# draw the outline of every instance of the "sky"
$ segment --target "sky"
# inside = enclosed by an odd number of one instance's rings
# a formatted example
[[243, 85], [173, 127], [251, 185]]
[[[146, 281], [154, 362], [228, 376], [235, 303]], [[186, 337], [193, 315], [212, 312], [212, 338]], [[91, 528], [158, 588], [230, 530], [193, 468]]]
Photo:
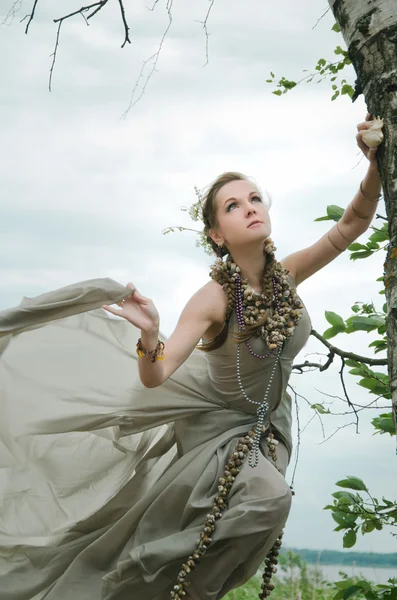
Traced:
[[[202, 23], [211, 3], [207, 0], [185, 0], [172, 6], [172, 25], [164, 41], [155, 72], [139, 101], [129, 109], [133, 87], [143, 88], [139, 75], [144, 61], [157, 51], [168, 20], [164, 2], [158, 2], [152, 11], [150, 1], [127, 3], [131, 42], [121, 49], [124, 35], [117, 2], [111, 2], [87, 25], [79, 14], [63, 24], [50, 93], [47, 87], [56, 34], [53, 19], [81, 6], [80, 2], [60, 1], [55, 10], [49, 0], [40, 0], [28, 34], [23, 33], [32, 1], [15, 2], [20, 9], [13, 19], [6, 17], [13, 0], [2, 0], [0, 11], [1, 102], [0, 199], [0, 310], [18, 304], [23, 296], [33, 296], [77, 281], [108, 276], [124, 284], [131, 280], [143, 294], [153, 299], [161, 316], [161, 330], [169, 336], [187, 299], [207, 281], [211, 258], [195, 245], [195, 233], [161, 233], [168, 226], [196, 227], [181, 208], [195, 201], [194, 185], [203, 188], [224, 170], [237, 170], [253, 177], [274, 198], [270, 214], [278, 259], [315, 242], [333, 223], [314, 223], [330, 203], [347, 207], [366, 171], [366, 159], [360, 160], [355, 138], [357, 124], [365, 118], [366, 108], [361, 97], [353, 105], [346, 96], [332, 103], [330, 83], [303, 83], [282, 98], [271, 94], [275, 87], [265, 82], [271, 71], [278, 77], [301, 79], [322, 57], [332, 59], [335, 46], [344, 40], [331, 30], [334, 20], [329, 12], [315, 25], [328, 6], [326, 2], [283, 0], [265, 5], [259, 0], [215, 0], [208, 21], [208, 65], [206, 54], [206, 38]], [[295, 495], [284, 543], [296, 547], [342, 549], [341, 534], [334, 532], [331, 514], [323, 509], [336, 489], [335, 482], [349, 474], [363, 478], [374, 496], [395, 499], [396, 458], [394, 441], [388, 436], [373, 436], [370, 422], [376, 411], [363, 411], [358, 436], [353, 425], [339, 430], [326, 444], [317, 417], [303, 431], [295, 480]], [[384, 256], [380, 253], [367, 260], [352, 262], [346, 253], [298, 287], [315, 329], [321, 333], [328, 327], [324, 314], [329, 309], [347, 318], [354, 301], [374, 301], [379, 310], [384, 302], [375, 279], [381, 275]], [[328, 402], [336, 412], [345, 412], [346, 405], [326, 395], [342, 396], [339, 376], [340, 362], [326, 372], [292, 376], [290, 383], [309, 403]], [[383, 531], [360, 537], [354, 549], [367, 552], [396, 552], [396, 544], [390, 533]], [[334, 341], [342, 348], [371, 356], [371, 335], [338, 336]], [[325, 359], [323, 346], [312, 337], [295, 361]], [[350, 416], [323, 416], [325, 438], [354, 419]], [[350, 396], [358, 403], [367, 401], [366, 394], [351, 375], [346, 380]], [[302, 398], [299, 403], [300, 430], [312, 419], [313, 411]], [[353, 84], [354, 71], [346, 71], [345, 78]], [[378, 213], [386, 214], [381, 202]], [[293, 463], [286, 478], [291, 479]]]

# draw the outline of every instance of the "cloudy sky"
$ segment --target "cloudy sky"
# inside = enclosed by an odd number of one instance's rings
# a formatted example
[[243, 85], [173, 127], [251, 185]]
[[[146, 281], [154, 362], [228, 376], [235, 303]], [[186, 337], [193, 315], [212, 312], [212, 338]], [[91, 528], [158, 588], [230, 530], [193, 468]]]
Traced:
[[[195, 201], [194, 186], [203, 187], [224, 170], [238, 170], [252, 176], [274, 196], [271, 216], [278, 259], [313, 242], [327, 231], [328, 223], [314, 223], [314, 219], [325, 214], [327, 204], [347, 206], [366, 170], [365, 159], [360, 162], [355, 140], [356, 124], [365, 117], [366, 109], [362, 98], [352, 105], [347, 97], [331, 103], [330, 83], [303, 85], [280, 99], [271, 93], [274, 88], [265, 82], [270, 72], [299, 80], [321, 57], [332, 58], [334, 46], [343, 42], [331, 30], [333, 18], [329, 13], [312, 29], [326, 9], [327, 2], [286, 0], [264, 3], [259, 0], [216, 0], [209, 18], [209, 62], [206, 66], [206, 38], [201, 24], [211, 3], [207, 0], [185, 0], [172, 5], [173, 23], [162, 48], [156, 71], [140, 101], [123, 118], [144, 61], [156, 51], [169, 19], [162, 1], [150, 12], [150, 0], [126, 3], [132, 43], [120, 48], [124, 35], [117, 2], [111, 2], [88, 26], [79, 15], [64, 24], [50, 94], [47, 83], [57, 29], [52, 20], [81, 5], [77, 2], [40, 0], [28, 36], [20, 20], [30, 9], [32, 0], [14, 2], [20, 9], [13, 20], [6, 17], [13, 0], [2, 0], [0, 11], [1, 101], [0, 120], [1, 142], [0, 309], [16, 305], [23, 295], [31, 296], [84, 279], [109, 276], [122, 283], [133, 281], [143, 294], [152, 297], [160, 312], [162, 330], [170, 335], [186, 301], [208, 278], [209, 257], [196, 247], [194, 233], [161, 234], [164, 227], [176, 225], [194, 226], [181, 208]], [[359, 436], [351, 426], [341, 430], [326, 444], [317, 418], [303, 432], [296, 478], [296, 492], [285, 543], [300, 547], [342, 549], [341, 533], [334, 533], [330, 513], [321, 510], [331, 499], [335, 481], [351, 473], [364, 479], [375, 496], [393, 497], [396, 466], [394, 442], [384, 436], [372, 437], [371, 412], [362, 414]], [[353, 264], [345, 254], [300, 286], [300, 293], [310, 313], [314, 328], [321, 333], [328, 327], [323, 312], [330, 309], [348, 318], [353, 302], [374, 300], [380, 309], [382, 302], [375, 279], [381, 274], [383, 255]], [[327, 372], [292, 376], [291, 385], [311, 402], [331, 402], [323, 393], [341, 395], [337, 364]], [[357, 550], [394, 553], [395, 542], [388, 532], [382, 532], [360, 539]], [[341, 347], [370, 355], [367, 333], [335, 338]], [[353, 418], [324, 416], [326, 437]], [[298, 360], [320, 358], [312, 353], [325, 352], [321, 344], [311, 338]], [[347, 381], [349, 393], [356, 402], [366, 402], [366, 395], [351, 376]], [[302, 399], [299, 404], [301, 429], [314, 413]], [[343, 412], [347, 407], [333, 399], [333, 410]], [[355, 73], [348, 71], [345, 77], [353, 83]]]

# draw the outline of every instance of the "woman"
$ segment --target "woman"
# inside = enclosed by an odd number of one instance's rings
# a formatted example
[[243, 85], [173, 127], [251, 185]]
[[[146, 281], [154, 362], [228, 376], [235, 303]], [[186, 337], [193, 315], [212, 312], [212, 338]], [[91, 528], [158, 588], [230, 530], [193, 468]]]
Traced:
[[[0, 315], [1, 348], [0, 374], [3, 423], [0, 430], [3, 465], [3, 521], [0, 529], [1, 587], [3, 600], [106, 600], [162, 600], [182, 597], [194, 600], [216, 600], [250, 579], [267, 555], [261, 598], [273, 589], [270, 581], [290, 506], [291, 492], [283, 477], [291, 454], [291, 405], [286, 389], [294, 358], [310, 335], [310, 320], [295, 287], [334, 259], [368, 228], [379, 198], [380, 183], [375, 150], [367, 147], [361, 138], [371, 124], [368, 119], [358, 126], [357, 143], [369, 161], [369, 170], [340, 221], [314, 245], [277, 262], [271, 240], [269, 211], [255, 185], [239, 173], [223, 173], [208, 190], [203, 205], [203, 220], [208, 239], [219, 258], [212, 269], [211, 280], [189, 300], [171, 337], [164, 343], [159, 332], [159, 315], [152, 301], [139, 293], [131, 283], [125, 288], [107, 279], [85, 282], [28, 300]], [[110, 319], [99, 306], [125, 320]]]

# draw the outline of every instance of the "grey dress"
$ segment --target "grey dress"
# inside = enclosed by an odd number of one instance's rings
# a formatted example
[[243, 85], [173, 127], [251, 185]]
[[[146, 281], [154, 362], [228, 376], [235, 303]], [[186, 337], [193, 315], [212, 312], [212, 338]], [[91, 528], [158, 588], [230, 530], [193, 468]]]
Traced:
[[[128, 297], [130, 290], [107, 278], [78, 283], [31, 299], [25, 297], [18, 307], [0, 312], [0, 587], [2, 600], [168, 600], [181, 565], [194, 550], [226, 464], [238, 440], [256, 424], [256, 406], [243, 399], [236, 378], [236, 345], [231, 337], [236, 325], [235, 317], [230, 318], [228, 338], [222, 347], [207, 354], [196, 350], [165, 384], [155, 389], [144, 388], [139, 380], [135, 347], [140, 332], [124, 320], [112, 318], [99, 307]], [[266, 444], [262, 439], [259, 463], [254, 469], [245, 462], [233, 486], [227, 510], [218, 522], [212, 543], [197, 568], [190, 575], [189, 595], [195, 600], [216, 600], [249, 579], [256, 571], [283, 528], [289, 512], [291, 496], [289, 487], [267, 456]], [[305, 308], [300, 322], [284, 347], [271, 390], [271, 422], [279, 440], [278, 465], [285, 472], [291, 453], [291, 400], [286, 390], [293, 359], [307, 341], [312, 326]], [[251, 399], [261, 400], [274, 359], [258, 360], [241, 344], [241, 371], [244, 388]], [[263, 353], [266, 349], [261, 339], [252, 341], [255, 352]]]

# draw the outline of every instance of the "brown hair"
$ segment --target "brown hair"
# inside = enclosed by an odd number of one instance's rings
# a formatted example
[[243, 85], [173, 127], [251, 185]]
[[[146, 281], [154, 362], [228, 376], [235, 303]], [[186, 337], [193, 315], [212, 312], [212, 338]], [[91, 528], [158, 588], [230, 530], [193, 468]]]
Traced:
[[[251, 181], [248, 177], [239, 172], [229, 171], [231, 172], [225, 172], [216, 178], [209, 187], [203, 196], [202, 211], [202, 218], [204, 225], [204, 234], [208, 243], [218, 258], [226, 255], [229, 251], [224, 246], [220, 247], [213, 241], [209, 234], [210, 230], [217, 227], [218, 223], [217, 218], [217, 208], [216, 197], [220, 189], [229, 182], [236, 181]], [[207, 352], [214, 350], [222, 346], [226, 339], [228, 334], [228, 322], [225, 321], [223, 328], [215, 338], [197, 346], [198, 349]], [[254, 326], [247, 327], [245, 331], [240, 333], [236, 333], [234, 337], [237, 342], [243, 341], [250, 338], [263, 324], [267, 319], [267, 313], [263, 320]], [[274, 269], [274, 258], [268, 255], [267, 264]]]

